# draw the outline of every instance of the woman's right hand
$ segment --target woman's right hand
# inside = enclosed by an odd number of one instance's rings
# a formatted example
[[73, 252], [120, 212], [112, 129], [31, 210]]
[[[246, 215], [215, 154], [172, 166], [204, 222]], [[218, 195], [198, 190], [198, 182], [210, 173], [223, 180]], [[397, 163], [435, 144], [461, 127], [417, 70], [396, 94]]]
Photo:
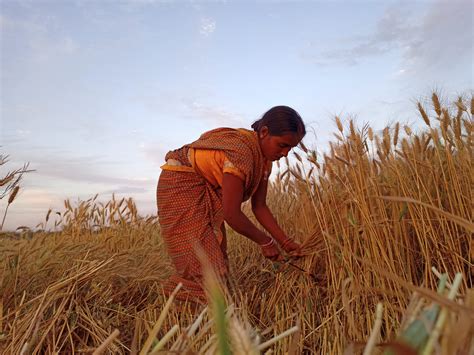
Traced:
[[283, 259], [283, 257], [280, 252], [280, 251], [272, 237], [271, 243], [265, 243], [267, 244], [260, 245], [262, 253], [265, 257], [273, 261], [279, 261]]

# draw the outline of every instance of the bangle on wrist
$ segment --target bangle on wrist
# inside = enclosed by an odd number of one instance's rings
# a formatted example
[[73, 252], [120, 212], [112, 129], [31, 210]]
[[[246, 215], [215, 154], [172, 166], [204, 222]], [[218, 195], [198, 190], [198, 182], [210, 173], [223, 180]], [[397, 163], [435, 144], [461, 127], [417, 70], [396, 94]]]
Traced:
[[270, 241], [264, 244], [260, 244], [260, 247], [267, 247], [273, 244], [274, 242], [273, 238], [270, 237]]

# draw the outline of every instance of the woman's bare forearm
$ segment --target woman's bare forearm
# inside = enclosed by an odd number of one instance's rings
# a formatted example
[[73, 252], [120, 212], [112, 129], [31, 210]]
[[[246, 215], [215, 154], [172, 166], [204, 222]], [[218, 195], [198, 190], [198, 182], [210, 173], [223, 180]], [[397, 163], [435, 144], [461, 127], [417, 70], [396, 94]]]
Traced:
[[281, 244], [286, 241], [288, 237], [278, 224], [275, 218], [267, 205], [256, 208], [253, 209], [253, 213], [258, 221], [273, 237], [275, 239]]
[[270, 237], [255, 226], [242, 211], [238, 211], [229, 216], [226, 217], [225, 220], [232, 229], [250, 239], [260, 245], [268, 243]]

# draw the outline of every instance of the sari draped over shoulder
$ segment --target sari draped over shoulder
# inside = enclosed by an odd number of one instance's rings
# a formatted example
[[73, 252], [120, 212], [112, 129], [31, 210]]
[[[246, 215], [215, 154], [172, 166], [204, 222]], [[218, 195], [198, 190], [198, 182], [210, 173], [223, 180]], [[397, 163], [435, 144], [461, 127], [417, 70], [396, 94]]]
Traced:
[[193, 168], [194, 149], [220, 150], [224, 152], [228, 160], [245, 176], [244, 185], [244, 201], [254, 194], [264, 175], [267, 163], [262, 154], [255, 132], [243, 129], [220, 128], [205, 133], [197, 140], [178, 149], [168, 152], [165, 158], [167, 162], [162, 168], [157, 189], [157, 197], [158, 213], [162, 236], [176, 271], [164, 285], [165, 293], [171, 293], [179, 282], [184, 285], [177, 297], [181, 299], [189, 298], [205, 301], [205, 295], [202, 285], [202, 267], [195, 251], [196, 246], [200, 247], [205, 253], [214, 270], [224, 280], [228, 273], [228, 262], [221, 189], [213, 186]]

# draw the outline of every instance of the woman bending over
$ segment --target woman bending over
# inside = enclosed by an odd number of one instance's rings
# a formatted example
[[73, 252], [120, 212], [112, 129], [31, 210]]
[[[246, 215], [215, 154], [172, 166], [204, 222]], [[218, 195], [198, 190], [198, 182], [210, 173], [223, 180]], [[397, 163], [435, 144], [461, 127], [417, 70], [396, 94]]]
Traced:
[[[203, 288], [203, 277], [201, 264], [196, 254], [195, 247], [199, 245], [217, 274], [225, 280], [228, 276], [227, 246], [224, 221], [233, 229], [258, 244], [264, 256], [272, 260], [278, 260], [282, 257], [277, 244], [287, 253], [297, 255], [301, 254], [300, 245], [286, 235], [277, 223], [266, 203], [268, 180], [273, 162], [287, 156], [289, 151], [299, 143], [306, 133], [305, 126], [299, 114], [292, 108], [285, 106], [276, 106], [267, 111], [261, 119], [252, 124], [252, 130], [243, 129], [219, 128], [207, 132], [194, 142], [167, 153], [157, 187], [157, 199], [159, 222], [161, 226], [161, 234], [176, 270], [164, 286], [165, 292], [171, 293], [180, 282], [184, 286], [178, 295], [179, 299], [191, 298], [197, 301], [205, 301], [205, 294]], [[241, 210], [241, 204], [250, 198], [254, 216], [272, 237], [263, 232], [254, 225]]]

